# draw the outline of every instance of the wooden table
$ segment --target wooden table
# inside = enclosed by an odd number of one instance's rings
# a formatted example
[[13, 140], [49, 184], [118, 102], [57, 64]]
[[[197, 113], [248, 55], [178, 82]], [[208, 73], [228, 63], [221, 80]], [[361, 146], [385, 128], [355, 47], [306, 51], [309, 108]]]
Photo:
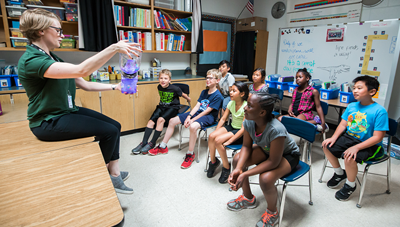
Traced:
[[113, 226], [123, 222], [124, 216], [104, 162], [98, 143], [87, 143], [70, 147], [6, 159], [0, 160], [0, 205], [1, 209], [0, 216], [0, 222], [2, 226]]
[[[346, 109], [349, 104], [347, 103], [342, 103], [338, 97], [337, 99], [333, 99], [327, 100], [321, 99], [321, 101], [328, 103], [328, 105], [334, 108], [338, 113], [339, 114], [338, 121], [338, 125], [339, 125], [341, 121], [341, 117], [344, 109]], [[284, 97], [292, 98], [292, 93], [289, 93], [288, 90], [285, 90], [284, 93]], [[337, 109], [339, 110], [338, 112]]]
[[28, 120], [9, 123], [0, 124], [0, 142], [1, 146], [0, 159], [0, 205], [1, 209], [0, 216], [0, 226], [113, 226], [123, 222], [124, 215], [112, 184], [98, 143], [93, 142], [93, 137], [57, 142], [47, 142], [39, 141], [31, 132], [28, 125]]

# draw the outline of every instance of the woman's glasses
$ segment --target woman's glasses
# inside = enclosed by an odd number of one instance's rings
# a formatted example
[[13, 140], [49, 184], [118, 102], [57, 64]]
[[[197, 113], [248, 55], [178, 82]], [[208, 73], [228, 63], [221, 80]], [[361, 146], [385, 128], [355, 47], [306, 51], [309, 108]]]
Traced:
[[60, 37], [63, 33], [63, 29], [61, 28], [56, 27], [52, 26], [48, 26], [51, 28], [54, 28], [57, 32]]

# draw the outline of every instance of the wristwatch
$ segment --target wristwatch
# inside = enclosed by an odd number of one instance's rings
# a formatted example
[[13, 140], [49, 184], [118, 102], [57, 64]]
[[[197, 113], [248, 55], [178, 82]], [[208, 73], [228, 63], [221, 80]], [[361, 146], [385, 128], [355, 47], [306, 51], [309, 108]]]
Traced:
[[116, 90], [114, 89], [118, 86], [116, 84], [112, 84], [111, 86], [112, 90]]
[[189, 116], [192, 117], [192, 116], [189, 112]]

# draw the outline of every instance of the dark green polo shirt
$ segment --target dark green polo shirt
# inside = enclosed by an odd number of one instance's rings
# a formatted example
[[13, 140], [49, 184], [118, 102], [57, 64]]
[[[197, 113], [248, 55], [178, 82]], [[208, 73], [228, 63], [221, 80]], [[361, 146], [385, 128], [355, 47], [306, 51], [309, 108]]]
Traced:
[[[47, 69], [56, 61], [46, 54], [28, 45], [26, 51], [19, 60], [18, 65], [18, 73], [19, 79], [27, 94], [29, 99], [28, 110], [28, 119], [30, 128], [38, 127], [44, 121], [73, 112], [78, 111], [78, 107], [76, 107], [74, 102], [76, 89], [75, 79], [58, 79], [44, 78], [44, 75]], [[72, 98], [72, 108], [69, 107], [68, 98], [68, 93]], [[53, 58], [61, 62], [63, 61], [51, 52]]]

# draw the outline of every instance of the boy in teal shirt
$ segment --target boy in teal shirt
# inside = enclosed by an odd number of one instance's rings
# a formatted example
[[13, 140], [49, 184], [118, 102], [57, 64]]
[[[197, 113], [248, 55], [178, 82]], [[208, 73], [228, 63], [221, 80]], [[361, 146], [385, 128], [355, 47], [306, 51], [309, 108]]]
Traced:
[[[335, 198], [341, 201], [347, 200], [356, 188], [355, 180], [358, 170], [357, 163], [361, 163], [372, 158], [378, 158], [383, 155], [382, 140], [384, 136], [389, 129], [388, 120], [388, 115], [386, 110], [372, 99], [379, 87], [379, 83], [376, 79], [369, 76], [361, 76], [354, 79], [353, 94], [358, 102], [350, 103], [342, 116], [342, 120], [332, 137], [323, 141], [322, 145], [324, 153], [334, 169], [335, 172], [333, 176], [327, 183], [328, 188], [336, 188], [342, 181], [346, 180], [344, 187], [335, 193]], [[345, 171], [341, 168], [337, 158], [343, 158], [345, 163]], [[343, 135], [340, 134], [346, 131]]]

